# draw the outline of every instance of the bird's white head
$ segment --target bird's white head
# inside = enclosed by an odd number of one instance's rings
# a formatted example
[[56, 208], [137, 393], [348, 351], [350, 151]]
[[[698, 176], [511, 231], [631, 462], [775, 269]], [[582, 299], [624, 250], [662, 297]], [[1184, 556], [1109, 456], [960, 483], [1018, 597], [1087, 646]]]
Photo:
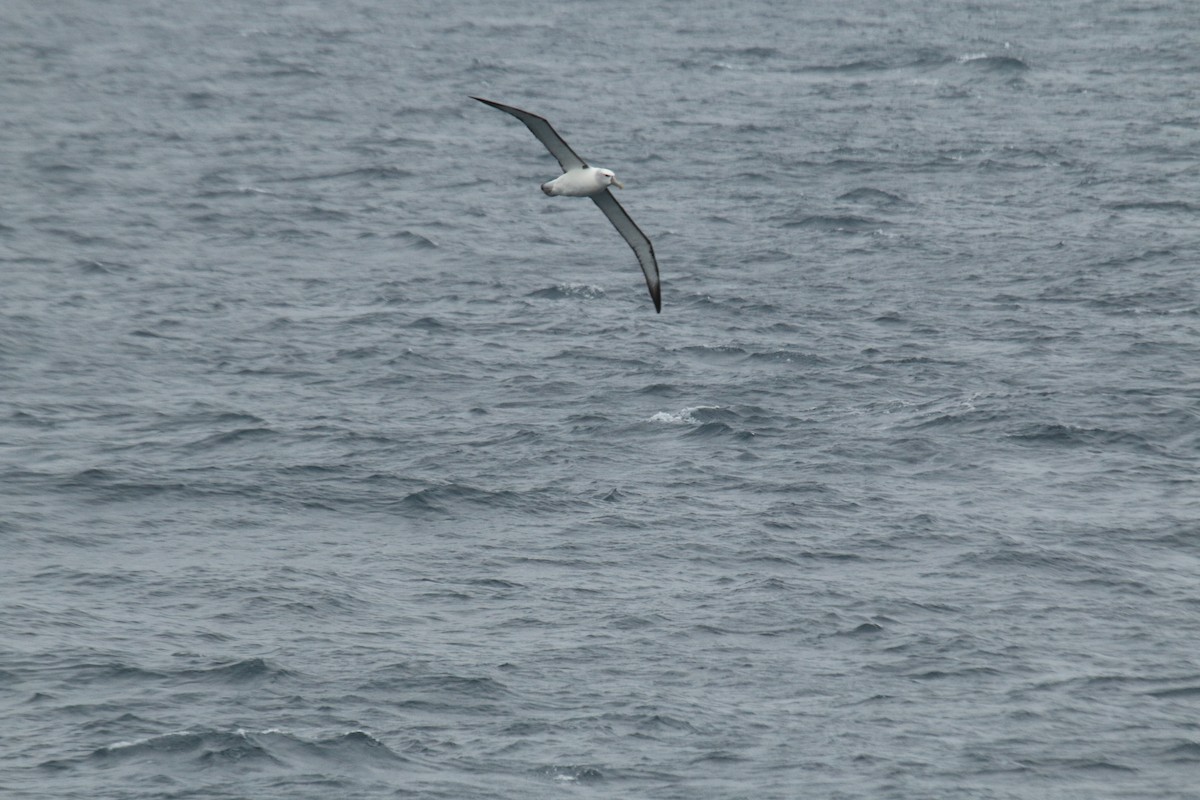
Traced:
[[624, 188], [623, 184], [619, 181], [611, 170], [603, 169], [598, 171], [604, 186], [612, 185], [622, 189]]

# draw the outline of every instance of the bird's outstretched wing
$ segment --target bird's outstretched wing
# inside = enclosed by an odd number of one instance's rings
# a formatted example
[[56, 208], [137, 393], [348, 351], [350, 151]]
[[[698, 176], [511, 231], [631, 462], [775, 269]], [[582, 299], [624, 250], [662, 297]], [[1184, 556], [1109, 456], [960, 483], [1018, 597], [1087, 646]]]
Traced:
[[644, 273], [648, 289], [655, 306], [656, 312], [661, 313], [661, 290], [658, 266], [651, 242], [609, 191], [606, 189], [590, 196], [633, 250]]
[[583, 168], [588, 166], [570, 147], [554, 129], [545, 118], [520, 109], [481, 98], [472, 96], [476, 100], [512, 115], [519, 119], [524, 124], [558, 161], [564, 172], [577, 168]]

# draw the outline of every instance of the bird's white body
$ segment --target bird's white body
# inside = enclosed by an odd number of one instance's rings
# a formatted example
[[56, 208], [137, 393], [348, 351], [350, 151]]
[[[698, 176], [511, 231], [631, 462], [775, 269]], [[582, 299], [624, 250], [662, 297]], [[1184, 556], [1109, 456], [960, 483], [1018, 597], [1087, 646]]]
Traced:
[[541, 185], [542, 192], [550, 196], [589, 196], [605, 190], [610, 185], [616, 185], [619, 189], [624, 187], [610, 170], [591, 167], [579, 167], [567, 171], [555, 179]]

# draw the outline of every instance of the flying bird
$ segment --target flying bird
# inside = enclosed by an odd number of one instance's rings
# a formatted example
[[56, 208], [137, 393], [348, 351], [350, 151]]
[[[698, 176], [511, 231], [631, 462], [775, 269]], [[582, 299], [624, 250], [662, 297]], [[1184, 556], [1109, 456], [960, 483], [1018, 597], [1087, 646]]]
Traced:
[[473, 99], [512, 115], [521, 121], [558, 161], [563, 171], [562, 175], [541, 185], [542, 191], [549, 196], [588, 196], [593, 200], [634, 251], [644, 274], [649, 292], [657, 312], [661, 314], [661, 295], [659, 271], [651, 242], [608, 190], [608, 186], [624, 187], [611, 170], [591, 167], [573, 151], [544, 117], [510, 106], [473, 96]]

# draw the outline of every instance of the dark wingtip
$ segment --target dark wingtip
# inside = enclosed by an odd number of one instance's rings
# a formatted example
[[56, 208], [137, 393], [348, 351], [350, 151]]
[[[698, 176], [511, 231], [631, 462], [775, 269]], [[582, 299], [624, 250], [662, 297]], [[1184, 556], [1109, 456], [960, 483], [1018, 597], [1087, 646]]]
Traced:
[[656, 313], [661, 313], [662, 306], [661, 299], [661, 292], [659, 289], [658, 291], [652, 290], [651, 292], [651, 296], [655, 306]]

